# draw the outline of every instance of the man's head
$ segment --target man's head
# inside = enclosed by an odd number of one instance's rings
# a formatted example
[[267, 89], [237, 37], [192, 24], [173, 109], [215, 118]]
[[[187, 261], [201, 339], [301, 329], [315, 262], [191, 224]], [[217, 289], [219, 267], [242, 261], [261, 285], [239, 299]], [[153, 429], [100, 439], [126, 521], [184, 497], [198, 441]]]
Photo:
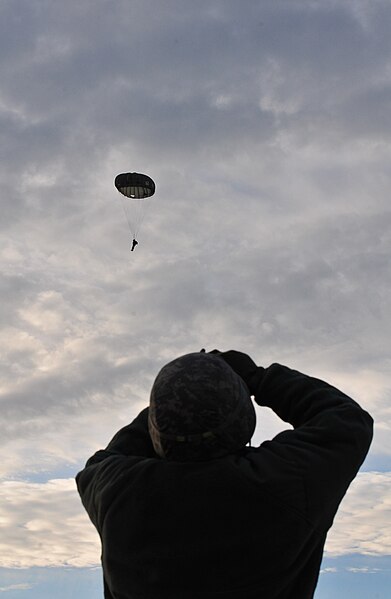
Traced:
[[168, 459], [182, 461], [205, 460], [223, 456], [243, 448], [250, 440], [255, 429], [256, 417], [249, 390], [243, 381], [221, 357], [205, 353], [192, 353], [177, 358], [162, 368], [156, 378], [151, 391], [149, 414], [149, 430], [156, 453]]

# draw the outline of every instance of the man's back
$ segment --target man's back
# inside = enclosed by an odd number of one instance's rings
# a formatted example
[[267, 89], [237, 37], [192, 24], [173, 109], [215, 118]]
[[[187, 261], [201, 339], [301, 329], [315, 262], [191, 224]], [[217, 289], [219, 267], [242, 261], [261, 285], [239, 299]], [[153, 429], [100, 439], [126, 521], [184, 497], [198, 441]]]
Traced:
[[116, 435], [106, 450], [96, 453], [78, 476], [78, 486], [84, 504], [102, 539], [102, 558], [107, 598], [196, 599], [203, 597], [235, 599], [311, 599], [316, 586], [326, 535], [341, 500], [367, 452], [371, 438], [372, 420], [354, 401], [327, 384], [276, 364], [267, 370], [259, 395], [281, 418], [292, 423], [295, 429], [286, 431], [257, 448], [244, 448], [236, 453], [208, 461], [180, 462], [161, 459], [155, 453], [148, 434], [148, 408], [142, 411], [135, 421]]

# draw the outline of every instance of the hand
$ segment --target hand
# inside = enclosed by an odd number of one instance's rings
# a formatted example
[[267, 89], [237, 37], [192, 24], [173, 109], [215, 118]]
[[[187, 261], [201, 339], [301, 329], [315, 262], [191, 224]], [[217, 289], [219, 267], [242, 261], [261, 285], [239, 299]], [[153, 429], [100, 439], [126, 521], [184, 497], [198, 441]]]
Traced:
[[[254, 395], [257, 387], [264, 372], [264, 368], [258, 367], [255, 363], [247, 354], [233, 350], [222, 352], [216, 349], [209, 352], [222, 358], [244, 381], [249, 389], [251, 395]], [[204, 352], [206, 350], [200, 350]]]

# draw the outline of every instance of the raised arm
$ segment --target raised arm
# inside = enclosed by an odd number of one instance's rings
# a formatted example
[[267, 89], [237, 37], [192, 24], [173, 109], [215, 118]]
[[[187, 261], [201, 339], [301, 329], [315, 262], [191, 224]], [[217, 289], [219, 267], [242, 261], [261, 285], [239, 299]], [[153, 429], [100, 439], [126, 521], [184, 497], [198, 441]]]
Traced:
[[85, 508], [95, 526], [100, 530], [105, 512], [108, 508], [117, 491], [117, 483], [121, 486], [121, 480], [125, 470], [134, 466], [137, 462], [149, 457], [156, 457], [148, 431], [148, 408], [145, 408], [131, 423], [118, 431], [105, 449], [97, 451], [87, 462], [85, 468], [77, 474], [76, 481], [78, 490]]
[[259, 405], [269, 407], [284, 421], [292, 425], [294, 429], [281, 432], [272, 441], [264, 442], [260, 448], [266, 448], [282, 459], [292, 464], [292, 468], [302, 477], [306, 490], [308, 515], [314, 523], [326, 528], [330, 526], [337, 508], [349, 485], [357, 473], [369, 449], [373, 433], [373, 419], [358, 403], [336, 388], [321, 380], [301, 373], [279, 364], [274, 364], [265, 369], [258, 366], [247, 356], [238, 352], [228, 352], [220, 354], [243, 377], [256, 401]]

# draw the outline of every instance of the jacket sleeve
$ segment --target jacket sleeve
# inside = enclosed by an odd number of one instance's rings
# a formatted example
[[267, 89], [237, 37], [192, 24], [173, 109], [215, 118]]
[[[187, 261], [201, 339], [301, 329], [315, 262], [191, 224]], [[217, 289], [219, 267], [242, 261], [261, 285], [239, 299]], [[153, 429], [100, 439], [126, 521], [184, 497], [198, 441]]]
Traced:
[[117, 432], [107, 446], [105, 450], [100, 450], [93, 455], [87, 462], [87, 466], [91, 464], [99, 462], [111, 456], [118, 454], [125, 456], [133, 456], [156, 457], [148, 429], [148, 414], [149, 408], [145, 408], [132, 422], [121, 429]]
[[268, 406], [284, 421], [292, 425], [294, 429], [282, 432], [271, 441], [262, 444], [285, 460], [290, 461], [303, 480], [307, 499], [307, 515], [313, 523], [323, 529], [330, 527], [338, 507], [351, 482], [356, 475], [369, 449], [373, 433], [373, 418], [352, 399], [334, 387], [323, 381], [306, 375], [278, 364], [268, 367], [260, 380], [255, 393], [255, 400], [259, 405]]
[[120, 488], [125, 470], [148, 458], [154, 458], [158, 457], [153, 448], [148, 429], [148, 412], [149, 408], [145, 408], [131, 423], [118, 431], [105, 449], [97, 451], [87, 462], [85, 468], [76, 475], [76, 484], [83, 504], [91, 520], [98, 530], [101, 530], [104, 515]]

